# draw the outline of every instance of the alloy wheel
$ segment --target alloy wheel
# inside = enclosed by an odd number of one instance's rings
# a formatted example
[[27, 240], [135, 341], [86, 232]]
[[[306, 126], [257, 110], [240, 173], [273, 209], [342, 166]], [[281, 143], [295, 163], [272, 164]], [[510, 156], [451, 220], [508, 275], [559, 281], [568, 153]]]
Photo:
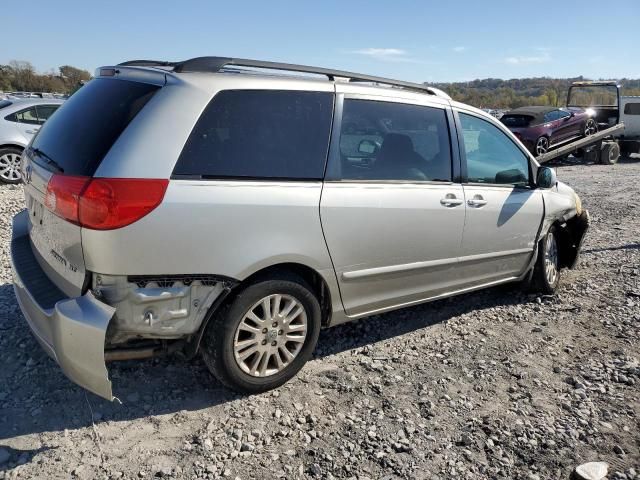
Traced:
[[307, 313], [302, 303], [292, 296], [283, 294], [272, 294], [255, 303], [244, 315], [236, 330], [234, 338], [234, 357], [239, 367], [246, 373], [254, 377], [266, 377], [277, 374], [289, 366], [301, 351], [306, 339], [308, 327]]
[[591, 119], [589, 120], [588, 120], [585, 126], [584, 133], [585, 136], [589, 136], [594, 134], [597, 133], [597, 125], [595, 121]]
[[17, 181], [21, 178], [20, 167], [20, 154], [14, 153], [4, 153], [0, 158], [0, 178], [6, 181], [13, 182]]
[[555, 236], [551, 232], [547, 234], [545, 249], [544, 264], [546, 278], [549, 285], [553, 285], [556, 283], [558, 276], [558, 254]]
[[536, 151], [536, 155], [541, 155], [545, 153], [547, 153], [549, 146], [549, 142], [547, 138], [545, 137], [541, 137], [537, 140], [535, 149]]

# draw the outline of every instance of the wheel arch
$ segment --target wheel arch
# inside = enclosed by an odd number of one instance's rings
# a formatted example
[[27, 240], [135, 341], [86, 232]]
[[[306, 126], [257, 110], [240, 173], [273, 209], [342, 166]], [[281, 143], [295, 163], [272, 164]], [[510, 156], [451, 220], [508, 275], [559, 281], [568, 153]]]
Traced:
[[187, 340], [185, 348], [186, 357], [194, 357], [199, 350], [203, 336], [208, 324], [216, 313], [231, 303], [237, 294], [249, 286], [261, 280], [277, 278], [297, 277], [307, 283], [317, 298], [321, 308], [321, 326], [325, 327], [330, 325], [333, 309], [332, 301], [340, 301], [332, 292], [328, 282], [319, 271], [303, 263], [291, 262], [281, 262], [265, 266], [255, 271], [243, 279], [229, 285], [223, 292], [219, 300], [214, 303], [200, 325], [197, 333]]
[[559, 268], [566, 268], [573, 269], [576, 265], [579, 259], [581, 245], [589, 225], [589, 217], [587, 212], [583, 211], [580, 215], [575, 216], [566, 221], [559, 219], [554, 220], [548, 227], [541, 238], [543, 238], [552, 227], [555, 227], [558, 246], [558, 263]]
[[22, 145], [15, 142], [7, 142], [9, 143], [4, 143], [0, 144], [0, 149], [7, 148], [16, 148], [20, 150], [23, 150], [27, 147], [24, 145]]
[[239, 291], [263, 279], [268, 279], [291, 276], [298, 277], [311, 287], [320, 304], [322, 313], [322, 326], [328, 326], [331, 320], [332, 304], [332, 297], [330, 288], [326, 280], [319, 271], [305, 264], [296, 262], [280, 262], [264, 267], [254, 272], [243, 280], [232, 290], [231, 294]]

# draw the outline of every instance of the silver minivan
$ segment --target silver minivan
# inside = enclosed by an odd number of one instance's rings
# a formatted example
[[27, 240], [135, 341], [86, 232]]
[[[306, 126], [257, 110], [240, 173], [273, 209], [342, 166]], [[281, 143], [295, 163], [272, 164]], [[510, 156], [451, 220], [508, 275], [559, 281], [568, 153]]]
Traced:
[[21, 157], [27, 208], [14, 218], [11, 250], [16, 297], [33, 334], [71, 380], [101, 396], [114, 399], [105, 362], [180, 351], [189, 357], [201, 353], [208, 368], [223, 384], [242, 392], [258, 392], [277, 387], [295, 375], [312, 354], [320, 329], [359, 318], [511, 281], [551, 294], [557, 288], [561, 269], [575, 266], [590, 217], [571, 188], [557, 181], [554, 170], [539, 166], [519, 141], [491, 115], [451, 100], [446, 94], [428, 86], [339, 71], [295, 65], [215, 57], [202, 57], [181, 62], [134, 61], [98, 69], [94, 78], [68, 100], [42, 128]]

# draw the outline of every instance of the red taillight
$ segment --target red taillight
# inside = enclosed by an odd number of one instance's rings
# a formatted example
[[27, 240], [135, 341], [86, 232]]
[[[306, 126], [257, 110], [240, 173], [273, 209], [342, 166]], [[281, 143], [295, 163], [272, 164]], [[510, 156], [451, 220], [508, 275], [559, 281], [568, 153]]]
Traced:
[[91, 178], [80, 176], [67, 176], [55, 174], [49, 180], [45, 197], [45, 206], [56, 215], [65, 219], [75, 224], [79, 224], [78, 211], [79, 199], [82, 192]]
[[48, 208], [57, 215], [83, 227], [98, 230], [108, 230], [120, 228], [135, 222], [149, 213], [161, 203], [168, 185], [168, 179], [131, 179], [93, 178], [59, 175], [54, 175], [49, 181], [45, 203]]

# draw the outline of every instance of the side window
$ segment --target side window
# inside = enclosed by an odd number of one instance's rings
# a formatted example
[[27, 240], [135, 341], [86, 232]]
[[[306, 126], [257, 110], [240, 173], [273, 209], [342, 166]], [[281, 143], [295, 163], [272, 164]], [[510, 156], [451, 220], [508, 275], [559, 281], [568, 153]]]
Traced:
[[495, 126], [484, 120], [467, 114], [459, 113], [463, 136], [463, 144], [466, 158], [468, 182], [473, 183], [499, 184], [519, 186], [529, 186], [529, 161], [527, 157], [514, 143], [507, 135]]
[[569, 117], [570, 117], [570, 113], [562, 110], [558, 110], [555, 112], [558, 112], [558, 117], [559, 119], [563, 119]]
[[39, 105], [36, 107], [39, 124], [43, 124], [59, 107], [59, 105]]
[[631, 115], [640, 115], [640, 103], [627, 103], [625, 106], [624, 110], [624, 114]]
[[227, 90], [219, 93], [214, 97], [200, 117], [189, 137], [174, 169], [173, 175], [194, 176], [205, 178], [239, 178], [322, 179], [327, 155], [333, 108], [333, 94], [326, 92], [251, 90]]
[[15, 121], [20, 123], [33, 124], [39, 124], [36, 110], [35, 106], [31, 108], [15, 113]]
[[544, 122], [549, 122], [557, 120], [560, 118], [560, 111], [556, 110], [553, 110], [553, 111], [545, 113], [544, 118]]
[[452, 181], [450, 140], [446, 114], [444, 109], [397, 103], [363, 100], [347, 99], [344, 103], [339, 145], [340, 179], [348, 180]]

